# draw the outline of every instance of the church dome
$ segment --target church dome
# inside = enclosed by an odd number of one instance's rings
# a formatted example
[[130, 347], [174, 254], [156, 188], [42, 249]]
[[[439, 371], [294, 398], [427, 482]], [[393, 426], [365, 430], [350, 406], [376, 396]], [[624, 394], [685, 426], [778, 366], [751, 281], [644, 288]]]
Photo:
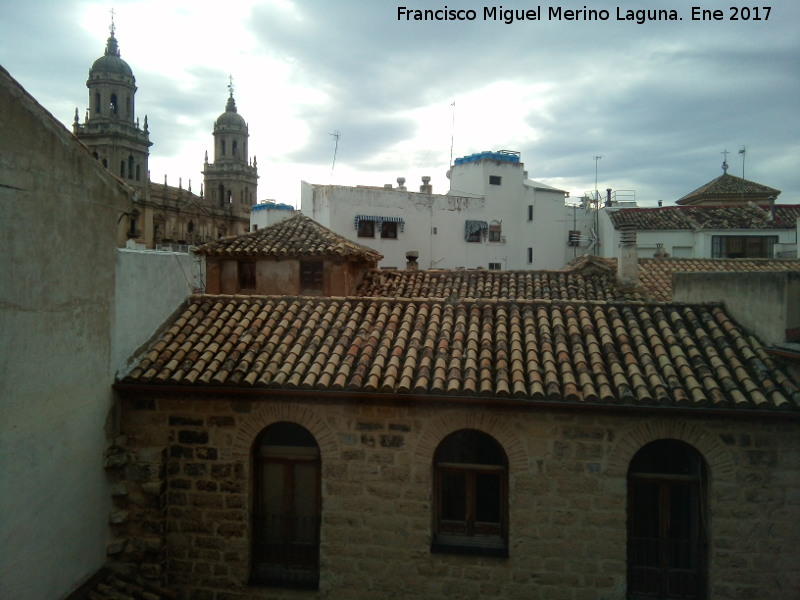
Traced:
[[120, 75], [133, 79], [134, 76], [130, 67], [120, 56], [117, 40], [112, 33], [108, 39], [104, 55], [96, 60], [91, 67], [89, 75], [90, 79], [100, 75]]
[[240, 115], [238, 114], [232, 92], [228, 99], [225, 112], [220, 115], [215, 122], [214, 129], [217, 130], [237, 129], [246, 130], [247, 126], [245, 119]]

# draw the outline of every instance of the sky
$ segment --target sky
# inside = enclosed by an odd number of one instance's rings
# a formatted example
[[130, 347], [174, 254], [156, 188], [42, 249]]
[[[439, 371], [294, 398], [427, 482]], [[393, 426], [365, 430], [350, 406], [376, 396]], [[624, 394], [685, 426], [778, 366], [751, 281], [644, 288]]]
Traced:
[[[640, 206], [667, 205], [720, 175], [725, 150], [730, 173], [783, 191], [777, 202], [800, 204], [800, 1], [774, 0], [770, 11], [749, 9], [749, 20], [732, 20], [731, 0], [562, 0], [550, 3], [530, 1], [418, 0], [131, 0], [4, 0], [0, 5], [0, 64], [51, 114], [71, 129], [76, 107], [82, 119], [88, 104], [87, 75], [93, 61], [103, 55], [112, 17], [121, 54], [137, 78], [136, 115], [150, 124], [150, 180], [200, 189], [205, 151], [213, 158], [213, 123], [225, 108], [231, 76], [237, 108], [250, 127], [250, 158], [256, 157], [259, 175], [258, 197], [299, 206], [300, 183], [384, 186], [404, 176], [409, 190], [417, 190], [423, 176], [430, 176], [435, 194], [448, 192], [447, 171], [452, 159], [485, 150], [519, 151], [529, 178], [569, 192], [573, 202], [591, 189], [633, 190]], [[475, 19], [416, 20], [414, 10], [452, 10]], [[679, 20], [627, 20], [628, 10], [674, 11]], [[524, 19], [492, 19], [502, 11], [529, 11]], [[709, 11], [710, 20], [692, 20], [692, 5]], [[609, 13], [579, 13], [568, 21], [568, 9], [585, 9]], [[397, 18], [402, 6], [412, 19]]]

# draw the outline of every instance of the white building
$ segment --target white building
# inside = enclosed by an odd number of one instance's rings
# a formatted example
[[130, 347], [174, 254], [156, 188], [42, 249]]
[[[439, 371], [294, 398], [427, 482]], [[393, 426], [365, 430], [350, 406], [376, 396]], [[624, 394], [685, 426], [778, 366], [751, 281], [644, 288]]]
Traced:
[[294, 216], [298, 212], [290, 205], [276, 202], [269, 200], [264, 200], [253, 206], [250, 216], [250, 230], [255, 231], [274, 224]]
[[500, 151], [480, 153], [457, 159], [449, 172], [450, 189], [447, 194], [433, 194], [430, 178], [424, 177], [419, 191], [409, 191], [405, 186], [405, 178], [398, 178], [398, 187], [352, 187], [301, 183], [301, 208], [303, 213], [339, 234], [353, 239], [385, 255], [381, 268], [404, 268], [410, 256], [421, 268], [518, 270], [523, 269], [558, 269], [586, 249], [568, 245], [569, 230], [580, 230], [581, 237], [588, 238], [589, 225], [581, 227], [581, 220], [589, 223], [582, 211], [565, 205], [566, 192], [529, 179], [517, 152]]

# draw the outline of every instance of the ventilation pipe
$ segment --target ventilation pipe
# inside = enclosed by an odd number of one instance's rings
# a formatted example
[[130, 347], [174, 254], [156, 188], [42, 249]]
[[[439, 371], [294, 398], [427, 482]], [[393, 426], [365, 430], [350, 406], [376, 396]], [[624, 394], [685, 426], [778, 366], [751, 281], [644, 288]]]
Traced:
[[432, 187], [430, 184], [431, 176], [422, 176], [422, 184], [420, 187], [420, 193], [432, 194]]
[[621, 285], [625, 287], [635, 287], [638, 282], [638, 252], [636, 240], [636, 230], [630, 226], [623, 226], [620, 230], [620, 238], [617, 275], [618, 279]]
[[406, 266], [406, 270], [413, 271], [418, 271], [418, 262], [417, 262], [419, 255], [419, 251], [407, 251], [406, 254], [407, 263]]

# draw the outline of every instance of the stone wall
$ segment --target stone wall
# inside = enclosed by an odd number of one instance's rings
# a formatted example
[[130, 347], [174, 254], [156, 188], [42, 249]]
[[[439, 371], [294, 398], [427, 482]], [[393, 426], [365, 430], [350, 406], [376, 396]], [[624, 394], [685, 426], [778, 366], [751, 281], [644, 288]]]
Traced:
[[[580, 410], [412, 403], [242, 396], [226, 400], [219, 396], [193, 399], [135, 397], [123, 391], [121, 419], [124, 436], [118, 445], [124, 464], [117, 466], [116, 559], [141, 564], [144, 574], [185, 592], [185, 598], [216, 600], [325, 598], [334, 599], [469, 598], [611, 600], [624, 599], [626, 583], [626, 474], [630, 459], [645, 443], [662, 438], [682, 439], [700, 451], [708, 465], [710, 530], [710, 599], [800, 598], [800, 441], [798, 420], [786, 416], [742, 418], [665, 413], [595, 412]], [[283, 421], [299, 423], [316, 437], [322, 460], [322, 509], [320, 590], [304, 591], [248, 586], [251, 488], [251, 447], [266, 426]], [[510, 530], [508, 559], [431, 553], [432, 459], [437, 446], [448, 434], [465, 427], [487, 432], [501, 444], [508, 458]]]

